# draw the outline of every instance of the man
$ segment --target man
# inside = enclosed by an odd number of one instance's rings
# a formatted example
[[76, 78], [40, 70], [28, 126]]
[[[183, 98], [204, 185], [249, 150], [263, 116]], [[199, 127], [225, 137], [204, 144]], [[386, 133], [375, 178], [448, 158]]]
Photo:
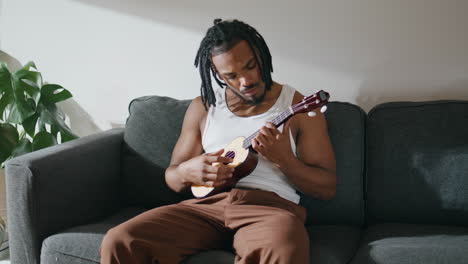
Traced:
[[[321, 199], [331, 199], [336, 192], [335, 158], [327, 131], [325, 118], [318, 110], [313, 118], [300, 114], [294, 116], [278, 129], [268, 121], [286, 108], [302, 100], [304, 96], [287, 85], [281, 85], [271, 79], [272, 66], [270, 53], [264, 40], [254, 28], [238, 20], [228, 21], [216, 19], [201, 43], [194, 63], [199, 68], [202, 81], [201, 96], [194, 99], [186, 112], [181, 133], [173, 152], [171, 163], [165, 174], [167, 185], [176, 192], [188, 191], [192, 185], [219, 186], [231, 177], [234, 170], [226, 166], [216, 166], [212, 163], [231, 163], [232, 159], [222, 156], [224, 146], [237, 136], [247, 136], [260, 129], [252, 142], [252, 148], [259, 154], [259, 163], [253, 172], [239, 181], [232, 189], [206, 198], [186, 200], [178, 204], [165, 206], [150, 210], [110, 230], [106, 235], [101, 246], [101, 263], [178, 263], [188, 256], [210, 249], [230, 249], [236, 254], [235, 263], [309, 263], [309, 242], [307, 233], [304, 227], [305, 209], [299, 205], [299, 196], [296, 190]], [[215, 90], [211, 86], [211, 74], [220, 87]]]

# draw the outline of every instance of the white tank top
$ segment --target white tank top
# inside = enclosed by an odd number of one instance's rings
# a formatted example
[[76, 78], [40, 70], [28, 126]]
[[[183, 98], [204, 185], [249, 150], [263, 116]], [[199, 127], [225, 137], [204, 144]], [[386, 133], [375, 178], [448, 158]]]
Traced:
[[[216, 102], [216, 107], [210, 106], [208, 113], [202, 138], [202, 145], [206, 153], [214, 152], [227, 146], [231, 141], [240, 136], [247, 137], [251, 135], [286, 109], [292, 105], [295, 89], [287, 85], [283, 85], [280, 95], [274, 105], [266, 112], [258, 115], [246, 117], [240, 117], [231, 112], [226, 104], [225, 95], [225, 89], [218, 88], [215, 90]], [[237, 183], [235, 187], [254, 188], [274, 192], [280, 196], [295, 203], [299, 203], [300, 198], [295, 189], [284, 174], [272, 163], [266, 160], [259, 155], [259, 161], [257, 166], [251, 174], [243, 178]], [[292, 151], [296, 156], [296, 146], [291, 131], [289, 131]], [[283, 132], [283, 124], [278, 129]]]

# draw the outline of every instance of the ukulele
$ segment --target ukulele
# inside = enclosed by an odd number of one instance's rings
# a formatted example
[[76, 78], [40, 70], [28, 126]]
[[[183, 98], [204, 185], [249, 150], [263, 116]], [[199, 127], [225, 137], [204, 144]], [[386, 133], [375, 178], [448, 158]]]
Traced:
[[[207, 197], [221, 192], [226, 191], [236, 184], [239, 180], [248, 175], [255, 169], [258, 163], [258, 154], [252, 147], [252, 139], [254, 139], [260, 130], [258, 130], [248, 137], [238, 137], [225, 147], [224, 152], [220, 155], [233, 159], [232, 163], [220, 163], [216, 162], [211, 165], [217, 167], [226, 166], [234, 168], [233, 176], [220, 186], [215, 187], [199, 185], [192, 185], [191, 190], [194, 196], [198, 198]], [[320, 107], [322, 113], [326, 111], [326, 105], [330, 97], [329, 93], [321, 90], [311, 95], [304, 97], [302, 101], [289, 107], [278, 115], [271, 121], [275, 127], [279, 127], [291, 117], [296, 114], [308, 112], [308, 116], [314, 116], [317, 114], [311, 111]]]

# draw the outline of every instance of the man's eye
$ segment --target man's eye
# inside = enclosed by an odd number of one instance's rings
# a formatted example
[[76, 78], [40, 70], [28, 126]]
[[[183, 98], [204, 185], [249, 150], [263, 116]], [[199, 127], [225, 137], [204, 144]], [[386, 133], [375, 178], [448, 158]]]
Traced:
[[256, 63], [252, 64], [254, 65], [248, 67], [249, 70], [251, 70], [255, 68], [256, 67]]
[[235, 76], [228, 76], [230, 77], [226, 77], [226, 79], [230, 80], [234, 80], [235, 78]]

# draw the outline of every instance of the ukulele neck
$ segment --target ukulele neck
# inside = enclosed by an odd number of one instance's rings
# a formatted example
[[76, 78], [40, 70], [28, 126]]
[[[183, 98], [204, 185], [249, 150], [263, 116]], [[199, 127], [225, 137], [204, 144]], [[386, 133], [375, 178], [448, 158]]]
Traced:
[[[287, 121], [287, 119], [294, 115], [294, 113], [292, 109], [292, 107], [289, 107], [273, 119], [271, 122], [277, 127], [281, 126], [283, 123]], [[258, 130], [244, 140], [243, 143], [242, 147], [245, 149], [247, 149], [251, 147], [252, 145], [251, 143], [252, 141], [260, 131], [261, 130]]]

